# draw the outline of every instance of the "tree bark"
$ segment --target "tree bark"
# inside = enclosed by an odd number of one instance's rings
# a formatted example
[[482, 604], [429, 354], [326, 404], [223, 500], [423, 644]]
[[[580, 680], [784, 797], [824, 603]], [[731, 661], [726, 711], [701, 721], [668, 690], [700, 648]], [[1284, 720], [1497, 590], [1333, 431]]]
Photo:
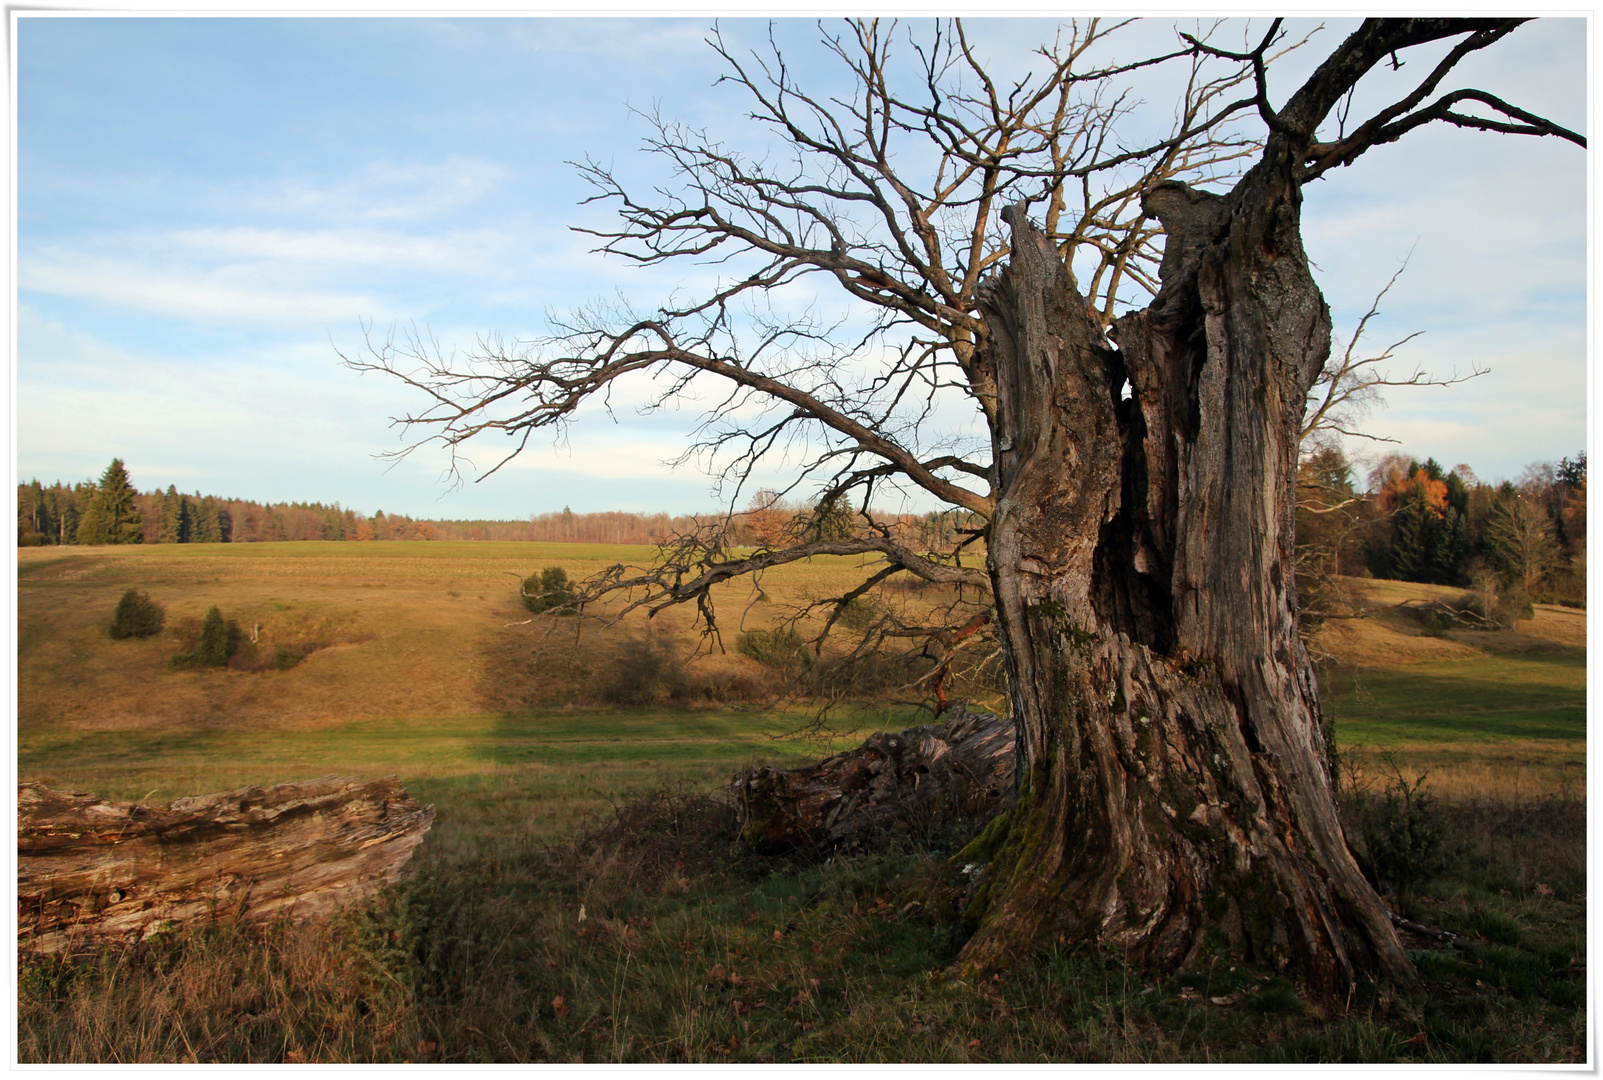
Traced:
[[396, 879], [435, 818], [433, 806], [419, 807], [392, 777], [364, 783], [355, 778], [331, 776], [309, 781], [177, 799], [163, 810], [25, 783], [18, 790], [18, 939], [29, 948], [50, 952], [108, 941], [133, 941], [181, 923], [232, 916], [249, 922], [322, 916]]
[[1013, 722], [985, 713], [971, 713], [961, 704], [954, 706], [943, 724], [916, 727], [897, 734], [877, 732], [860, 747], [809, 766], [784, 771], [767, 766], [737, 773], [731, 783], [739, 805], [743, 839], [761, 853], [848, 845], [887, 833], [919, 836], [983, 825], [1008, 806], [1014, 793], [1015, 742]]
[[1319, 993], [1339, 995], [1363, 975], [1418, 985], [1382, 905], [1347, 850], [1333, 796], [1329, 749], [1311, 664], [1298, 638], [1293, 569], [1297, 436], [1307, 391], [1329, 352], [1330, 319], [1300, 243], [1296, 149], [1276, 134], [1260, 164], [1225, 197], [1166, 182], [1147, 192], [1145, 206], [1168, 232], [1159, 293], [1148, 309], [1117, 319], [1110, 348], [1055, 253], [1018, 206], [1003, 213], [1013, 230], [1012, 262], [981, 299], [987, 334], [982, 355], [999, 389], [994, 438], [998, 498], [988, 552], [1018, 729], [1020, 791], [1017, 808], [970, 853], [989, 860], [970, 912], [978, 924], [958, 967], [983, 973], [1008, 964], [1047, 936], [1118, 945], [1134, 962], [1182, 966], [1214, 943], [1304, 975]]

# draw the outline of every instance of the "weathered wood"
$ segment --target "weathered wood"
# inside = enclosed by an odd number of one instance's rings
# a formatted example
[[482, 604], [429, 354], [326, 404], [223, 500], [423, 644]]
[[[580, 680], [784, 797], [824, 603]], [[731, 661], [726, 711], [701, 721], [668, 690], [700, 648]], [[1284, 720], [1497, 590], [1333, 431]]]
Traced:
[[862, 746], [809, 766], [784, 771], [766, 766], [737, 773], [731, 783], [740, 808], [743, 838], [761, 853], [776, 853], [792, 849], [843, 845], [888, 832], [909, 834], [965, 821], [981, 824], [1006, 808], [1015, 790], [1015, 725], [988, 713], [971, 713], [958, 703], [943, 724], [916, 727], [899, 733], [874, 733]]
[[980, 298], [988, 334], [981, 353], [999, 389], [995, 443], [999, 490], [987, 553], [1019, 730], [1021, 786], [1017, 810], [973, 855], [984, 874], [967, 914], [978, 927], [958, 967], [983, 972], [1005, 967], [1049, 939], [1113, 945], [1134, 961], [1173, 968], [1194, 961], [1211, 936], [1263, 962], [1301, 971], [1320, 994], [1337, 998], [1366, 975], [1413, 987], [1416, 977], [1380, 902], [1350, 856], [1335, 810], [1326, 740], [1312, 666], [1298, 636], [1293, 567], [1296, 457], [1305, 395], [1328, 353], [1330, 320], [1300, 244], [1298, 150], [1278, 136], [1228, 197], [1166, 183], [1146, 192], [1144, 204], [1167, 231], [1161, 290], [1148, 309], [1118, 319], [1115, 351], [1089, 316], [1064, 264], [1019, 206], [1003, 212], [1013, 231], [1011, 263]]
[[135, 941], [163, 929], [201, 919], [231, 917], [256, 922], [282, 917], [301, 919], [321, 916], [396, 879], [435, 818], [433, 806], [420, 807], [392, 777], [362, 783], [358, 778], [329, 776], [314, 780], [182, 798], [159, 808], [23, 783], [18, 789], [18, 938], [30, 948], [53, 953], [80, 942]]

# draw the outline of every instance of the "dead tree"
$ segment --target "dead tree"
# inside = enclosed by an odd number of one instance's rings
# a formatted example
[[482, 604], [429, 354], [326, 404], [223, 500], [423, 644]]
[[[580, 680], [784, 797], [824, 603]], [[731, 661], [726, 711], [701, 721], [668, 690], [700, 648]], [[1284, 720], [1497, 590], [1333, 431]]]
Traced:
[[807, 766], [784, 770], [764, 766], [737, 773], [731, 784], [740, 812], [742, 839], [761, 853], [778, 853], [792, 850], [849, 847], [889, 835], [920, 839], [969, 826], [975, 831], [1009, 806], [1015, 791], [1015, 738], [1013, 722], [987, 713], [972, 713], [959, 702], [941, 724], [916, 727], [897, 733], [877, 732], [857, 748]]
[[434, 807], [419, 807], [392, 777], [363, 783], [356, 778], [328, 776], [316, 780], [176, 799], [164, 808], [98, 798], [90, 793], [52, 790], [30, 782], [18, 789], [18, 937], [27, 947], [46, 952], [107, 941], [133, 942], [157, 932], [197, 921], [235, 918], [247, 922], [320, 917], [395, 880], [434, 821]]
[[[689, 541], [652, 567], [619, 567], [588, 584], [586, 600], [622, 595], [619, 612], [695, 602], [710, 626], [719, 583], [811, 555], [873, 555], [881, 560], [861, 590], [904, 573], [973, 590], [1006, 659], [1018, 747], [1018, 802], [1005, 823], [987, 830], [985, 913], [958, 966], [984, 972], [1013, 964], [1050, 937], [1115, 946], [1137, 963], [1183, 966], [1212, 938], [1306, 977], [1317, 992], [1336, 997], [1365, 976], [1418, 985], [1381, 903], [1354, 865], [1336, 816], [1315, 675], [1298, 637], [1293, 561], [1296, 454], [1309, 395], [1329, 356], [1330, 320], [1299, 237], [1303, 185], [1426, 123], [1586, 141], [1481, 89], [1439, 89], [1459, 60], [1515, 32], [1522, 20], [1368, 19], [1281, 105], [1271, 103], [1266, 73], [1283, 41], [1278, 19], [1235, 51], [1183, 34], [1172, 52], [1137, 63], [1095, 66], [1093, 44], [1117, 28], [1091, 23], [1042, 50], [1035, 73], [1011, 84], [990, 77], [958, 24], [915, 42], [911, 78], [893, 67], [886, 28], [858, 22], [824, 44], [845, 63], [851, 89], [810, 96], [776, 50], [749, 61], [715, 41], [754, 115], [793, 152], [754, 162], [666, 121], [649, 144], [684, 182], [679, 193], [638, 198], [607, 168], [586, 170], [622, 218], [602, 249], [644, 263], [705, 259], [738, 269], [707, 296], [647, 314], [589, 311], [548, 341], [494, 342], [461, 363], [416, 340], [377, 342], [356, 367], [386, 371], [416, 388], [427, 404], [403, 420], [454, 450], [480, 434], [510, 435], [513, 451], [625, 377], [657, 376], [664, 401], [722, 386], [697, 448], [735, 488], [774, 450], [806, 447], [821, 509], [848, 495], [856, 509], [854, 532], [742, 557]], [[901, 484], [970, 515], [984, 566], [911, 549], [876, 519], [874, 497]], [[1131, 73], [1164, 64], [1187, 65], [1186, 91], [1169, 135], [1138, 147], [1118, 139]], [[1436, 41], [1440, 58], [1411, 91], [1353, 128], [1338, 107], [1367, 74]], [[742, 299], [808, 281], [858, 304], [869, 320], [777, 319]], [[929, 429], [934, 408], [965, 395], [986, 438], [965, 443]], [[974, 620], [973, 609], [926, 630], [951, 635]], [[930, 171], [903, 176], [897, 162], [917, 160]], [[1146, 307], [1116, 315], [1145, 291]]]

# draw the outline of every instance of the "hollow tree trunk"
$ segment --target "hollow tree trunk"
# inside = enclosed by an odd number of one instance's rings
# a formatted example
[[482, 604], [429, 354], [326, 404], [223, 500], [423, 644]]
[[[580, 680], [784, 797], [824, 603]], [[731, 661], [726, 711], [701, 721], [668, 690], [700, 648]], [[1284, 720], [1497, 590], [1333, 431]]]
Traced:
[[1263, 162], [1226, 197], [1167, 183], [1147, 193], [1146, 207], [1168, 231], [1160, 292], [1148, 309], [1118, 319], [1110, 349], [1054, 250], [1016, 206], [1004, 213], [1014, 232], [1010, 266], [982, 299], [987, 335], [983, 353], [999, 389], [994, 445], [999, 498], [988, 543], [999, 622], [1009, 660], [1020, 757], [1020, 802], [1003, 826], [987, 832], [990, 861], [971, 912], [980, 922], [958, 965], [983, 972], [1003, 965], [1047, 936], [1115, 944], [1137, 963], [1182, 965], [1213, 941], [1302, 974], [1323, 994], [1341, 993], [1363, 974], [1418, 985], [1381, 903], [1352, 860], [1337, 817], [1314, 674], [1299, 639], [1292, 569], [1295, 467], [1305, 394], [1328, 354], [1330, 319], [1301, 247], [1294, 153], [1272, 142]]

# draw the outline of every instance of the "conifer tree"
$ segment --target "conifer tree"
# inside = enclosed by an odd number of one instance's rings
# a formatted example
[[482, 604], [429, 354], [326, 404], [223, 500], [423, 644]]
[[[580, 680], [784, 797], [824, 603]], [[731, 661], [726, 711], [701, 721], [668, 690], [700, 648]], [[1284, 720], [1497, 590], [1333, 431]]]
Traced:
[[208, 611], [204, 619], [194, 655], [194, 662], [204, 666], [222, 667], [226, 665], [230, 653], [228, 628], [217, 607], [213, 606]]
[[79, 522], [80, 510], [73, 489], [58, 481], [48, 492], [49, 510], [54, 529], [53, 544], [63, 545], [74, 542]]
[[162, 497], [160, 528], [158, 536], [158, 543], [191, 543], [193, 527], [193, 518], [192, 509], [187, 496], [177, 493], [175, 485], [170, 485], [166, 492]]
[[142, 519], [134, 501], [136, 493], [130, 481], [122, 460], [114, 458], [98, 482], [78, 524], [77, 539], [78, 544], [137, 544], [143, 542]]
[[54, 544], [54, 525], [45, 491], [38, 480], [34, 479], [26, 486], [18, 485], [18, 546]]
[[190, 543], [216, 543], [222, 540], [219, 516], [215, 501], [210, 497], [201, 498], [198, 493], [194, 504]]

